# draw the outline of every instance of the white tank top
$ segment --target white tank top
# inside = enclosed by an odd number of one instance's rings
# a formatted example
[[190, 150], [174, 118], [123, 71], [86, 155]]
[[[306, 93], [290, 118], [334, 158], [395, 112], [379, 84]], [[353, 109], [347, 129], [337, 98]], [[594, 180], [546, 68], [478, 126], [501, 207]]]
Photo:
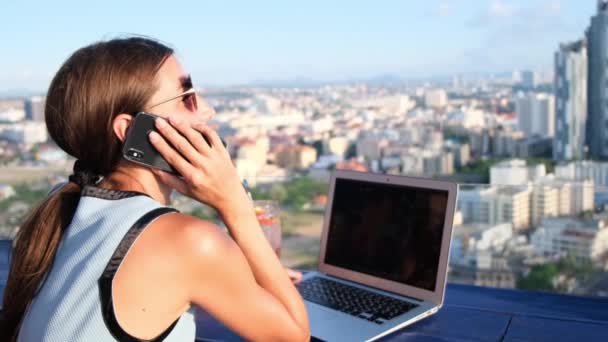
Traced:
[[[177, 210], [166, 207], [142, 193], [109, 190], [88, 186], [82, 190], [82, 195], [72, 221], [65, 232], [57, 251], [52, 267], [28, 309], [21, 326], [18, 341], [22, 342], [111, 341], [140, 341], [122, 330], [118, 324], [114, 315], [111, 291], [111, 282], [116, 271], [131, 245], [148, 224], [160, 215]], [[185, 313], [153, 341], [194, 341], [196, 332], [193, 308]]]

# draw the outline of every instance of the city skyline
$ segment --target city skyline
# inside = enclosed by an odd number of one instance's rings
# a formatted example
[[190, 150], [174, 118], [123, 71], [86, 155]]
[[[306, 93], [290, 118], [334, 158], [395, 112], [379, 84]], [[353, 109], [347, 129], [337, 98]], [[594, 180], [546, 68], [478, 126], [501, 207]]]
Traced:
[[11, 2], [0, 5], [4, 13], [0, 34], [8, 52], [3, 55], [3, 70], [0, 74], [0, 93], [18, 89], [43, 92], [59, 65], [74, 50], [91, 42], [127, 34], [145, 34], [168, 43], [174, 47], [199, 86], [241, 84], [259, 80], [292, 80], [339, 81], [374, 78], [386, 74], [407, 79], [429, 77], [458, 73], [501, 72], [518, 69], [551, 70], [554, 51], [560, 42], [580, 39], [589, 22], [589, 18], [595, 11], [596, 1], [590, 1], [583, 6], [578, 1], [437, 1], [405, 4], [392, 1], [370, 4], [309, 2], [297, 5], [280, 3], [252, 4], [241, 2], [235, 5], [182, 3], [177, 6], [159, 7], [134, 3], [111, 6], [106, 4], [84, 10], [80, 4], [71, 1], [60, 3], [31, 5]]

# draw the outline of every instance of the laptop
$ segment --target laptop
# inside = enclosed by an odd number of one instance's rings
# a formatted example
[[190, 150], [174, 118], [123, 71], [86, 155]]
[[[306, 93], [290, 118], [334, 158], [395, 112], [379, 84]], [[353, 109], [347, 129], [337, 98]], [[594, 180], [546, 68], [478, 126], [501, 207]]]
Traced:
[[457, 192], [457, 184], [427, 179], [336, 170], [331, 175], [328, 201], [322, 233], [318, 271], [307, 273], [297, 287], [303, 298], [308, 312], [312, 337], [326, 341], [373, 341], [437, 312], [443, 305], [450, 243]]

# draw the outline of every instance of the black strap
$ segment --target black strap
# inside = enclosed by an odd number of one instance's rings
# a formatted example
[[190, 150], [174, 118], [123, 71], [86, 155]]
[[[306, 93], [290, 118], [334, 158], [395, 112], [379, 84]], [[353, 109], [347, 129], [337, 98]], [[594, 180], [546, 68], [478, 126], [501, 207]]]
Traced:
[[[174, 212], [178, 212], [176, 209], [163, 207], [150, 211], [135, 222], [122, 239], [107, 265], [98, 281], [103, 318], [106, 325], [111, 334], [119, 341], [133, 342], [146, 341], [135, 337], [124, 331], [117, 321], [113, 307], [112, 292], [112, 281], [124, 257], [135, 240], [147, 225], [156, 218], [164, 214]], [[179, 318], [174, 322], [162, 333], [157, 338], [148, 341], [158, 342], [164, 340], [173, 329], [179, 320]]]

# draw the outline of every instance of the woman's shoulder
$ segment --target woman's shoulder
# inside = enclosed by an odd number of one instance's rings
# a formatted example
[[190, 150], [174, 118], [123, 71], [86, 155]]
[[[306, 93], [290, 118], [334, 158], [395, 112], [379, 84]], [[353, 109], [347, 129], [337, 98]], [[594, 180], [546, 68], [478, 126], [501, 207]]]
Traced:
[[185, 260], [192, 260], [193, 257], [197, 258], [202, 256], [206, 258], [217, 256], [218, 257], [227, 252], [231, 245], [234, 244], [228, 235], [216, 224], [210, 221], [191, 216], [186, 214], [176, 212], [170, 214], [164, 215], [152, 223], [154, 227], [153, 229], [159, 231], [158, 238], [170, 243], [170, 248], [174, 249], [176, 254], [183, 256]]

